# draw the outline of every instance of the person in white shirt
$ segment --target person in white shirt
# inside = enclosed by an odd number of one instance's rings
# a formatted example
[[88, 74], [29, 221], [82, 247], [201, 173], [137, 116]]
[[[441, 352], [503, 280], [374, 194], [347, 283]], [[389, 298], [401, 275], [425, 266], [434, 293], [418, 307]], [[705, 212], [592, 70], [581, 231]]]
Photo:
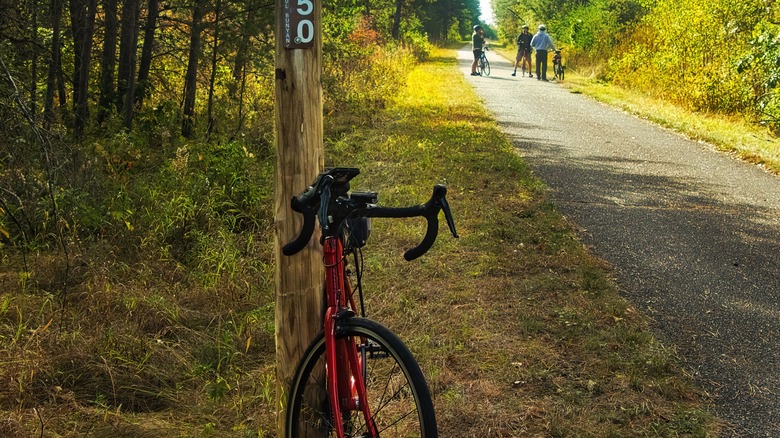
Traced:
[[550, 36], [546, 33], [546, 27], [543, 23], [538, 26], [538, 32], [533, 37], [531, 41], [531, 47], [535, 50], [536, 56], [536, 70], [537, 80], [549, 81], [546, 76], [548, 55], [548, 51], [554, 51], [555, 47]]

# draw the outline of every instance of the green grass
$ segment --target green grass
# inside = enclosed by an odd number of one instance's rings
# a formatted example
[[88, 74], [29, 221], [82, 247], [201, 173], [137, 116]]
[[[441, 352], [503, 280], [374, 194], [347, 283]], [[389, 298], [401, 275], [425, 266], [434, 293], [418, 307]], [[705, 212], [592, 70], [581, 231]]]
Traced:
[[[406, 87], [385, 109], [374, 114], [370, 123], [345, 111], [327, 120], [326, 164], [362, 168], [352, 188], [377, 190], [381, 204], [396, 206], [425, 201], [436, 183], [447, 182], [449, 199], [461, 239], [452, 239], [444, 227], [431, 252], [410, 264], [401, 258], [404, 250], [418, 243], [424, 232], [422, 222], [375, 219], [365, 255], [365, 282], [369, 315], [391, 327], [406, 340], [428, 376], [443, 437], [561, 436], [704, 436], [718, 434], [719, 422], [708, 410], [707, 400], [680, 366], [674, 350], [658, 342], [648, 330], [647, 320], [618, 294], [608, 268], [588, 253], [570, 226], [549, 201], [545, 189], [490, 117], [458, 70], [453, 50], [436, 50], [430, 61], [410, 71]], [[76, 264], [80, 275], [64, 296], [52, 291], [44, 280], [58, 276], [51, 256], [43, 250], [29, 257], [24, 283], [20, 281], [19, 260], [9, 252], [0, 257], [0, 375], [0, 436], [275, 436], [273, 270], [270, 207], [248, 208], [225, 227], [220, 208], [242, 212], [241, 196], [227, 192], [233, 184], [206, 185], [197, 180], [198, 171], [189, 175], [203, 191], [177, 197], [174, 192], [153, 191], [140, 212], [124, 218], [138, 229], [144, 224], [151, 230], [146, 241], [84, 242]], [[191, 151], [189, 164], [212, 172], [210, 182], [230, 173], [209, 163], [209, 151]], [[256, 198], [268, 202], [270, 174], [261, 162]], [[248, 159], [238, 150], [232, 160], [246, 164]], [[196, 220], [205, 220], [209, 227], [191, 229]]]

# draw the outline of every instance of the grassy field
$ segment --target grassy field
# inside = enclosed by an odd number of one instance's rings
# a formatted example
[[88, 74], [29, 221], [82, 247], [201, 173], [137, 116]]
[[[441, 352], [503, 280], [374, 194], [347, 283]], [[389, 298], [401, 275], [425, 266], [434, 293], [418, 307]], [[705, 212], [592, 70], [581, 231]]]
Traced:
[[[597, 436], [717, 436], [721, 422], [710, 413], [707, 398], [680, 366], [673, 348], [658, 342], [648, 330], [648, 321], [618, 294], [607, 265], [591, 256], [546, 196], [546, 187], [535, 177], [483, 107], [458, 70], [454, 50], [437, 50], [429, 61], [411, 71], [404, 91], [369, 123], [343, 114], [327, 115], [326, 165], [361, 167], [352, 189], [378, 191], [381, 205], [395, 206], [425, 201], [436, 183], [444, 182], [461, 239], [442, 233], [430, 253], [409, 264], [402, 259], [403, 250], [417, 244], [425, 231], [420, 221], [374, 220], [370, 243], [364, 251], [368, 314], [400, 334], [418, 358], [431, 386], [442, 437]], [[0, 352], [0, 436], [102, 436], [125, 437], [211, 436], [274, 436], [274, 363], [271, 217], [260, 217], [261, 230], [240, 237], [241, 245], [216, 252], [214, 266], [235, 266], [231, 275], [246, 280], [242, 288], [220, 276], [205, 286], [188, 275], [171, 247], [169, 256], [155, 260], [142, 246], [82, 248], [79, 275], [64, 299], [46, 292], [44, 282], [25, 282], [31, 276], [14, 271], [14, 255], [3, 255], [0, 279], [0, 335], [5, 348]], [[47, 266], [47, 254], [43, 250], [24, 261], [31, 271]], [[241, 255], [243, 262], [230, 264], [227, 258]], [[206, 235], [192, 245], [205, 245]]]

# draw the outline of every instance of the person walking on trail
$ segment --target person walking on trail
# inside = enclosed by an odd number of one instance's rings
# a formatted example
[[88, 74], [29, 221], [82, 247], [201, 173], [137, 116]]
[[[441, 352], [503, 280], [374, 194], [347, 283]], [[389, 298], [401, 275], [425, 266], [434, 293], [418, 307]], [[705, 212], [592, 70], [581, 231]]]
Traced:
[[473, 28], [474, 31], [472, 35], [472, 48], [474, 59], [472, 63], [471, 70], [471, 76], [478, 76], [477, 70], [478, 62], [481, 57], [483, 52], [483, 48], [485, 43], [484, 30], [481, 25], [475, 25]]
[[531, 45], [535, 51], [536, 55], [536, 70], [537, 80], [548, 81], [546, 76], [548, 55], [548, 51], [554, 51], [555, 47], [550, 36], [546, 33], [546, 27], [543, 23], [538, 26], [538, 31], [531, 40]]
[[528, 25], [523, 25], [521, 33], [518, 36], [516, 42], [518, 47], [518, 51], [516, 57], [516, 61], [514, 65], [514, 70], [511, 76], [516, 76], [518, 65], [527, 66], [529, 73], [529, 77], [533, 78], [533, 75], [531, 71], [531, 43], [532, 35], [530, 34]]

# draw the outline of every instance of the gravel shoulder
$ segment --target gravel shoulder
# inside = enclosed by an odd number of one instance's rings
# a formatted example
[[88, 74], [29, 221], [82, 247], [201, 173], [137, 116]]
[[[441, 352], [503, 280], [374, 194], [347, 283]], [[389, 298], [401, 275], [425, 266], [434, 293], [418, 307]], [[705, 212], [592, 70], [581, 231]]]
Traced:
[[511, 75], [511, 63], [490, 51], [491, 77], [470, 77], [471, 51], [465, 48], [458, 52], [459, 68], [539, 177], [550, 187], [555, 206], [580, 230], [583, 240], [600, 256], [613, 265], [622, 293], [653, 320], [658, 336], [676, 347], [687, 366], [713, 398], [718, 414], [732, 425], [729, 436], [752, 437], [780, 436], [780, 287], [780, 179], [756, 167], [650, 123], [567, 90], [559, 84]]

